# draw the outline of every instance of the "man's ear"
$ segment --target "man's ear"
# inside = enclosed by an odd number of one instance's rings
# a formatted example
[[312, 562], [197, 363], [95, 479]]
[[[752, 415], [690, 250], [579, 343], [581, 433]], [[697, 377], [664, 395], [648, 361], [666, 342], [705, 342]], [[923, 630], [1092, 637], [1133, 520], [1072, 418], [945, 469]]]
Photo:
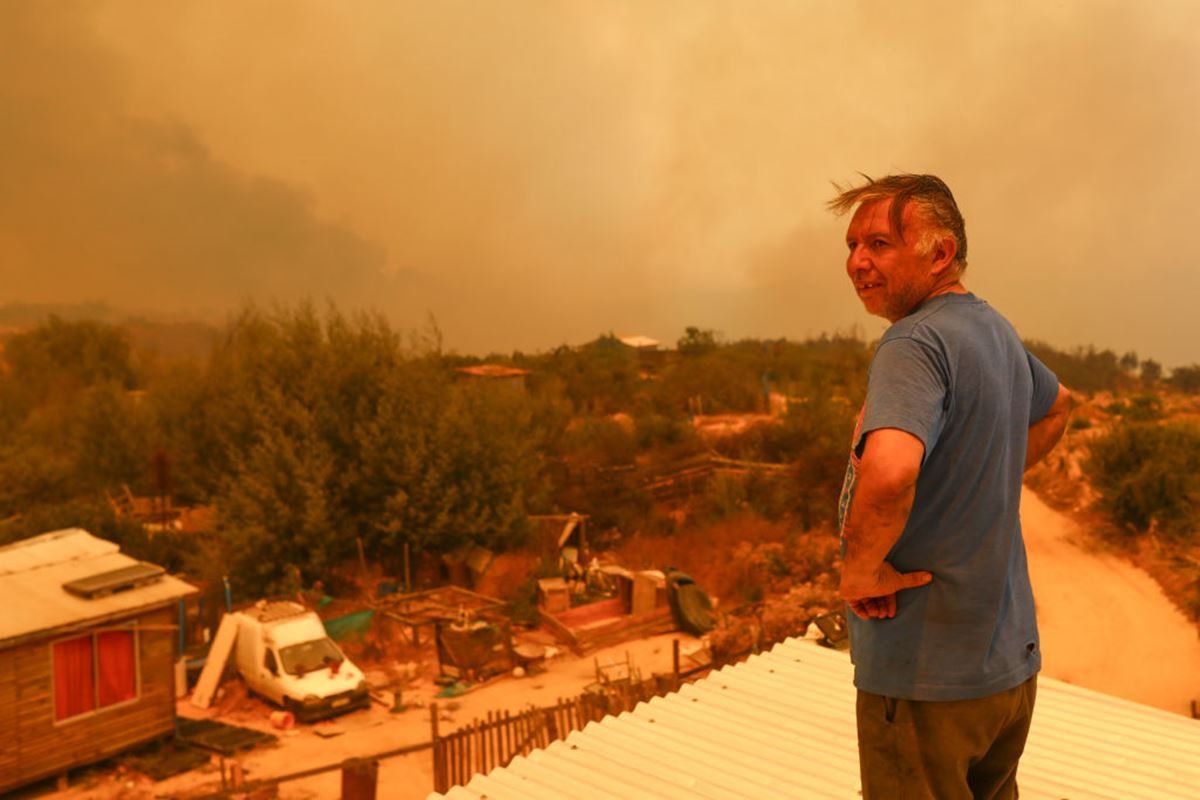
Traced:
[[953, 267], [957, 254], [957, 243], [953, 236], [946, 235], [937, 239], [931, 251], [931, 271], [936, 275], [941, 275]]

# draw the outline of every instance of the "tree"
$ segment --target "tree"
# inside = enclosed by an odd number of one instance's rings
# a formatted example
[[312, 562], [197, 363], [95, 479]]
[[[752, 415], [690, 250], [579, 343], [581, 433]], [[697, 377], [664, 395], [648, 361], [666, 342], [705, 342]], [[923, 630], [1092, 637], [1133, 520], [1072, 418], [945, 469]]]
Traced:
[[373, 539], [386, 552], [398, 553], [403, 544], [445, 553], [470, 542], [501, 550], [521, 545], [527, 533], [525, 516], [528, 502], [539, 493], [539, 451], [544, 443], [536, 430], [533, 404], [525, 394], [488, 384], [452, 383], [427, 364], [413, 364], [389, 380], [388, 395], [377, 417], [360, 426], [358, 434], [366, 468], [364, 476], [379, 507]]
[[1073, 389], [1089, 394], [1099, 391], [1117, 389], [1125, 374], [1117, 355], [1111, 350], [1097, 351], [1094, 346], [1079, 347], [1068, 353], [1058, 350], [1043, 342], [1032, 340], [1025, 343], [1028, 349], [1056, 374], [1063, 384]]
[[701, 329], [690, 325], [685, 330], [684, 336], [677, 341], [677, 351], [684, 357], [702, 356], [717, 348], [719, 339], [718, 335], [711, 329]]
[[1151, 359], [1146, 359], [1141, 364], [1140, 375], [1140, 379], [1144, 386], [1151, 389], [1162, 377], [1163, 371], [1160, 363]]
[[4, 357], [8, 365], [8, 374], [4, 382], [10, 398], [19, 400], [27, 410], [44, 403], [53, 397], [64, 397], [94, 385], [112, 384], [124, 389], [136, 388], [137, 380], [130, 344], [126, 332], [114, 326], [94, 321], [69, 322], [52, 315], [47, 322], [29, 331], [12, 336], [5, 344]]
[[353, 553], [354, 544], [337, 525], [336, 509], [330, 509], [328, 488], [336, 467], [328, 448], [318, 434], [313, 413], [301, 405], [276, 394], [273, 403], [265, 402], [255, 409], [257, 431], [235, 469], [227, 477], [217, 501], [221, 514], [221, 528], [232, 547], [234, 573], [262, 593], [298, 588], [289, 584], [297, 569], [307, 583]]
[[1200, 364], [1174, 368], [1168, 381], [1171, 386], [1179, 391], [1191, 394], [1200, 393]]

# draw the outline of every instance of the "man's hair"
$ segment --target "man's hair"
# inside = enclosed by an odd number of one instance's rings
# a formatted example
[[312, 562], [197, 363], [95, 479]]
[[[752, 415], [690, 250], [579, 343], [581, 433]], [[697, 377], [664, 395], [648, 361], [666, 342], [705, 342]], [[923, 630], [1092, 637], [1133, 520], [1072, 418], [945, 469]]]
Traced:
[[[893, 229], [903, 239], [902, 215], [905, 206], [911, 201], [931, 225], [934, 236], [949, 235], [955, 239], [957, 246], [956, 261], [961, 272], [967, 265], [967, 241], [964, 219], [948, 186], [938, 177], [925, 174], [901, 174], [887, 176], [877, 180], [865, 175], [866, 183], [856, 187], [846, 188], [834, 184], [840, 193], [827, 203], [834, 213], [843, 214], [860, 204], [893, 198], [890, 217]], [[917, 245], [927, 251], [932, 245], [932, 239], [927, 238]]]

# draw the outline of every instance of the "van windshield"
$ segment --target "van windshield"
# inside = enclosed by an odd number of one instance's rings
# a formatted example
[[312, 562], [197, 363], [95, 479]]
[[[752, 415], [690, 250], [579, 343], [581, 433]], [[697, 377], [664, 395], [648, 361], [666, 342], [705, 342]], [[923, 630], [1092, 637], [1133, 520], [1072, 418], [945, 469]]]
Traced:
[[335, 665], [340, 665], [344, 659], [342, 655], [330, 639], [326, 638], [311, 641], [282, 648], [279, 653], [283, 668], [287, 673], [300, 676], [306, 673]]

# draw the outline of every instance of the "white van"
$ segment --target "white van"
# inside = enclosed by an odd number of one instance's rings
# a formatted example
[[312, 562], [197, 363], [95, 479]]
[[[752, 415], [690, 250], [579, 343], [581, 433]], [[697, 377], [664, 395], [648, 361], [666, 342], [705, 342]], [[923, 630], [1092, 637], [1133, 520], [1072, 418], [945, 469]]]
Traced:
[[318, 616], [295, 602], [262, 602], [237, 613], [236, 664], [249, 689], [294, 713], [298, 720], [309, 721], [369, 705], [370, 699], [367, 684], [361, 671], [348, 659], [328, 636]]

